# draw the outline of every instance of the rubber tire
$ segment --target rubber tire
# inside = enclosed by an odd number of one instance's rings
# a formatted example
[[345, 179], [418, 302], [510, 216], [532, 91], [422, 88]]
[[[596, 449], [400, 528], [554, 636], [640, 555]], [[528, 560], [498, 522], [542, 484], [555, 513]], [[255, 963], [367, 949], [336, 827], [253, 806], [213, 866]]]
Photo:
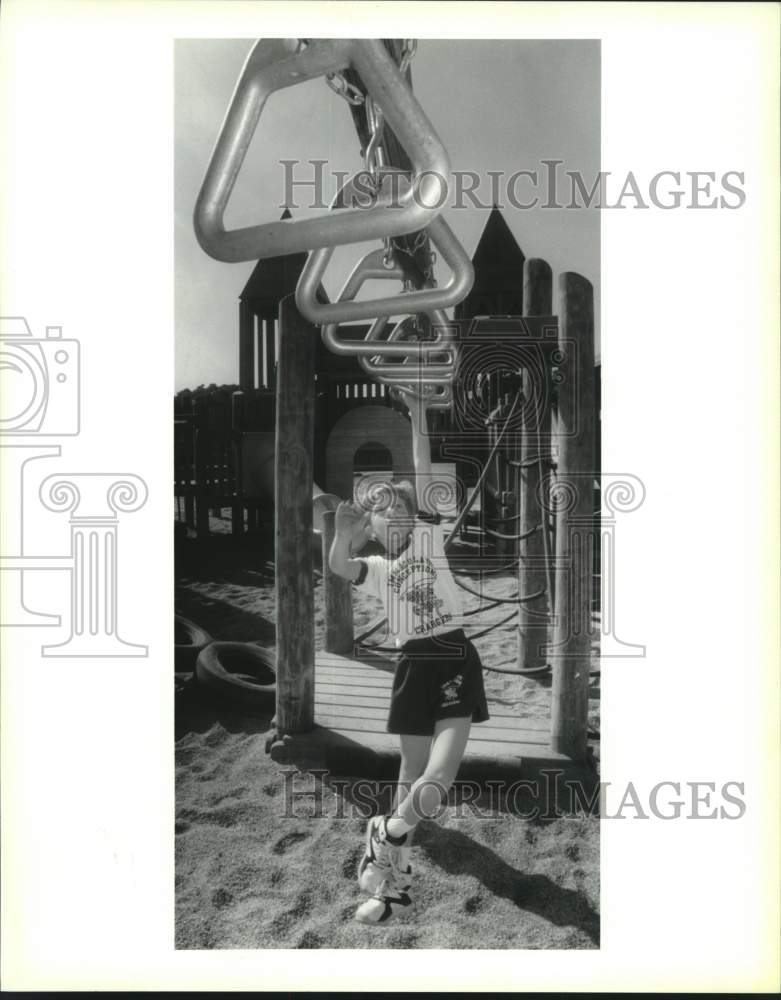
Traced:
[[201, 651], [213, 641], [212, 637], [203, 629], [183, 616], [175, 615], [175, 673], [192, 673], [195, 668], [197, 658]]
[[209, 687], [223, 699], [240, 709], [256, 712], [274, 711], [276, 703], [275, 653], [251, 643], [222, 641], [214, 641], [199, 653], [196, 663], [196, 675], [199, 682]]

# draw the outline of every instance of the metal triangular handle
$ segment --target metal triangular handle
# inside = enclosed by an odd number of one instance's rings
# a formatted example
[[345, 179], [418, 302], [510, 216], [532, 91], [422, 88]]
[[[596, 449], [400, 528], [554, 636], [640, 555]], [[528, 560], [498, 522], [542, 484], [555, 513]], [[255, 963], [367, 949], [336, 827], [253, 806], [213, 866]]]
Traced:
[[[199, 244], [212, 257], [225, 262], [248, 261], [413, 232], [428, 226], [441, 210], [443, 185], [447, 189], [450, 168], [447, 153], [432, 125], [380, 39], [311, 39], [302, 50], [299, 39], [262, 39], [254, 47], [245, 64], [230, 103], [195, 206], [194, 227]], [[235, 183], [268, 97], [275, 91], [352, 66], [410, 158], [414, 170], [410, 186], [395, 203], [352, 209], [307, 220], [270, 222], [226, 231], [223, 217]]]
[[[432, 244], [452, 270], [451, 278], [445, 286], [400, 293], [396, 296], [358, 302], [343, 294], [333, 303], [318, 302], [317, 292], [333, 252], [332, 246], [311, 251], [300, 276], [296, 291], [296, 303], [300, 313], [313, 323], [320, 325], [367, 319], [404, 313], [418, 313], [444, 309], [459, 303], [470, 293], [474, 279], [474, 268], [463, 247], [441, 214], [426, 227]], [[402, 178], [402, 185], [394, 184], [393, 178], [399, 179], [399, 171], [385, 170], [383, 178], [382, 200], [393, 198], [392, 188], [404, 188], [410, 183]], [[338, 193], [335, 203], [342, 201], [353, 202], [357, 197], [354, 178]], [[334, 212], [335, 217], [342, 212]]]
[[[371, 357], [379, 354], [390, 353], [398, 356], [439, 354], [449, 349], [452, 337], [446, 316], [440, 311], [434, 311], [430, 318], [440, 332], [435, 340], [415, 345], [386, 342], [376, 340], [385, 324], [383, 320], [372, 325], [366, 341], [340, 340], [338, 323], [328, 323], [323, 326], [321, 333], [323, 341], [330, 351], [341, 356]], [[404, 270], [397, 266], [388, 268], [383, 265], [384, 250], [377, 250], [369, 253], [358, 262], [343, 287], [337, 304], [352, 304], [355, 296], [366, 280], [404, 280]], [[397, 303], [403, 296], [398, 295], [387, 300]], [[374, 344], [369, 341], [370, 337], [376, 338]]]
[[[386, 384], [410, 383], [416, 385], [426, 384], [449, 387], [455, 376], [459, 357], [453, 341], [453, 335], [457, 328], [442, 311], [434, 311], [428, 315], [436, 332], [436, 340], [416, 343], [398, 341], [402, 330], [402, 323], [396, 324], [387, 341], [371, 340], [373, 333], [382, 327], [379, 322], [374, 324], [364, 343], [370, 349], [361, 353], [358, 359], [361, 366], [369, 375]], [[401, 362], [373, 362], [370, 358], [378, 355], [383, 356], [391, 353], [403, 356], [405, 360]], [[452, 359], [447, 362], [428, 362], [427, 355], [431, 353], [441, 354], [446, 351], [450, 353]]]

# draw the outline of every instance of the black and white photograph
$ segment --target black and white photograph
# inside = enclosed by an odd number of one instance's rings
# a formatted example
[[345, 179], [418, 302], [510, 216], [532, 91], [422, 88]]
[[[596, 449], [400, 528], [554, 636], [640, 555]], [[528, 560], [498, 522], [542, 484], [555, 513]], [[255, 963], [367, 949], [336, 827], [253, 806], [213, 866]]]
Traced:
[[781, 388], [778, 4], [284, 2], [257, 0], [5, 0], [0, 15], [0, 669], [0, 981], [4, 991], [503, 992], [764, 993], [781, 987], [779, 680]]
[[254, 43], [183, 39], [176, 48], [176, 392], [175, 401], [176, 583], [177, 945], [184, 948], [597, 948], [599, 944], [599, 681], [600, 603], [599, 350], [594, 318], [599, 286], [599, 209], [586, 200], [600, 172], [600, 61], [597, 41], [266, 39]]

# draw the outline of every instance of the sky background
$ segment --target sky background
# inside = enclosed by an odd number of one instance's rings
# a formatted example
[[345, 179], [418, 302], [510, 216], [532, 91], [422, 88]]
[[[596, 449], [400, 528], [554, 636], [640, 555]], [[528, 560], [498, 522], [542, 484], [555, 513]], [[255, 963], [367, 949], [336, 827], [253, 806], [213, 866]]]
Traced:
[[[562, 160], [559, 172], [580, 170], [590, 187], [600, 168], [600, 42], [585, 40], [420, 40], [412, 67], [413, 90], [449, 153], [453, 171], [477, 171], [481, 179], [477, 192], [481, 202], [491, 201], [489, 171], [538, 170], [542, 176], [536, 192], [525, 179], [518, 187], [518, 198], [527, 202], [537, 193], [545, 201], [542, 160]], [[175, 174], [176, 388], [238, 382], [238, 297], [256, 262], [227, 264], [213, 260], [196, 243], [192, 222], [193, 209], [212, 150], [241, 69], [255, 39], [179, 39], [175, 51]], [[361, 167], [360, 150], [347, 103], [318, 78], [270, 96], [226, 210], [226, 228], [279, 219], [285, 203], [283, 159], [328, 160], [327, 169], [353, 171]], [[523, 209], [504, 203], [503, 215], [526, 257], [546, 258], [556, 275], [565, 269], [581, 273], [595, 285], [597, 356], [599, 352], [600, 211], [593, 209]], [[471, 257], [491, 209], [474, 207], [455, 208], [448, 202], [442, 212]], [[332, 300], [356, 261], [377, 243], [337, 247], [323, 283]], [[293, 219], [320, 214], [316, 209], [293, 209]], [[326, 174], [325, 201], [332, 197], [337, 183]], [[313, 168], [303, 162], [295, 177], [312, 178]], [[375, 295], [379, 288], [366, 282], [360, 297]], [[447, 280], [446, 270], [439, 263], [435, 273], [440, 282]]]

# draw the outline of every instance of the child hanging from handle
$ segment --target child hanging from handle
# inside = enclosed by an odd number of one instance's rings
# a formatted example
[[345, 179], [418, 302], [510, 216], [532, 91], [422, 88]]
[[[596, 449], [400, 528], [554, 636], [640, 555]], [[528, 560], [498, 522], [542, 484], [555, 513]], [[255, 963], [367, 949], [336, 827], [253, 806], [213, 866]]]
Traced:
[[[358, 875], [360, 887], [370, 896], [355, 912], [358, 922], [383, 924], [412, 904], [410, 850], [414, 830], [421, 819], [435, 816], [455, 778], [468, 740], [471, 725], [489, 719], [480, 656], [461, 628], [454, 626], [462, 617], [460, 593], [449, 568], [436, 496], [446, 492], [432, 475], [426, 404], [430, 393], [404, 389], [395, 390], [407, 405], [411, 421], [415, 484], [407, 481], [374, 482], [356, 501], [340, 503], [335, 515], [335, 535], [328, 559], [332, 571], [379, 598], [386, 614], [391, 640], [401, 652], [393, 680], [387, 731], [399, 735], [401, 762], [397, 791], [390, 814], [369, 819]], [[355, 558], [351, 552], [360, 550], [369, 538], [380, 543], [386, 554]]]

